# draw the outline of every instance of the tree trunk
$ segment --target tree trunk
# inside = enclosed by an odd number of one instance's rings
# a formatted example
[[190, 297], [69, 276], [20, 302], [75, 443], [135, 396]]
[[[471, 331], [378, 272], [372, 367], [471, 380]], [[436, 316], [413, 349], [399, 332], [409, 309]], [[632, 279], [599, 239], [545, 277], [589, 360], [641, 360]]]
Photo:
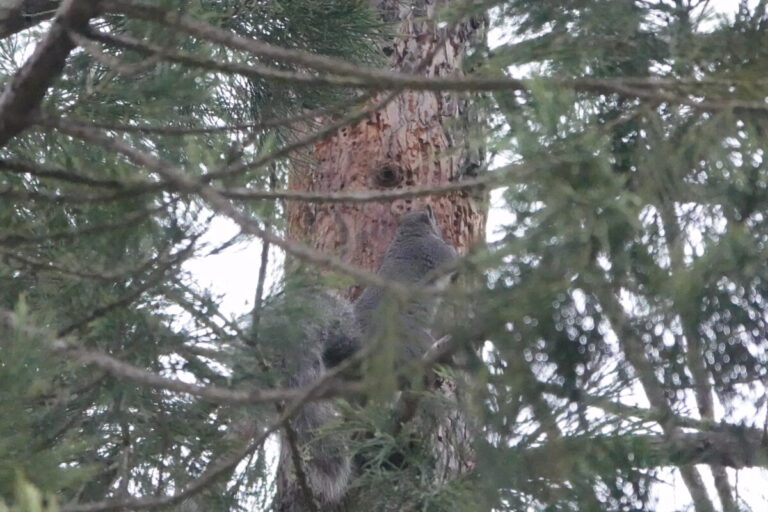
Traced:
[[[484, 154], [479, 146], [472, 147], [468, 127], [477, 123], [477, 112], [468, 95], [406, 90], [363, 121], [342, 129], [334, 136], [315, 144], [312, 151], [314, 166], [294, 169], [289, 185], [294, 190], [332, 193], [436, 186], [474, 176], [482, 169]], [[462, 191], [446, 195], [361, 203], [290, 202], [286, 205], [289, 224], [289, 237], [307, 243], [321, 251], [333, 254], [345, 262], [375, 271], [396, 227], [400, 214], [431, 204], [445, 239], [461, 253], [483, 239], [486, 216], [486, 197]], [[462, 75], [462, 55], [471, 43], [485, 39], [485, 20], [470, 19], [455, 26], [440, 26], [434, 21], [435, 9], [451, 3], [447, 0], [415, 0], [408, 6], [394, 0], [374, 0], [384, 20], [393, 23], [398, 35], [382, 48], [393, 70], [408, 72], [418, 69], [428, 76]], [[467, 472], [473, 465], [467, 425], [458, 409], [445, 407], [435, 418], [423, 413], [413, 420], [428, 436], [433, 456], [431, 481], [438, 484]], [[362, 490], [346, 500], [345, 510], [361, 510], [363, 505], [374, 510], [389, 509], [394, 505], [377, 502], [377, 494]], [[457, 394], [454, 383], [442, 382], [435, 391], [445, 400], [456, 402]], [[361, 291], [359, 287], [351, 287], [348, 297], [355, 299]], [[281, 467], [278, 479], [292, 477]]]
[[[315, 166], [298, 169], [291, 177], [290, 187], [296, 190], [318, 192], [388, 190], [417, 186], [431, 186], [454, 182], [476, 174], [482, 165], [482, 149], [470, 147], [467, 131], [475, 115], [469, 96], [425, 91], [404, 91], [386, 106], [358, 124], [344, 128], [336, 135], [316, 144], [313, 153]], [[483, 238], [486, 214], [484, 200], [465, 191], [437, 197], [351, 204], [291, 202], [287, 205], [290, 238], [306, 241], [319, 250], [336, 255], [344, 261], [374, 271], [393, 234], [399, 217], [404, 212], [431, 204], [446, 240], [462, 252]], [[431, 63], [422, 71], [429, 76], [461, 75], [462, 55], [471, 41], [484, 36], [484, 23], [473, 20], [457, 25], [448, 35], [445, 28], [438, 29], [433, 21], [436, 0], [417, 0], [409, 9], [393, 0], [376, 0], [385, 21], [399, 21], [398, 36], [381, 50], [389, 56], [391, 69], [404, 72], [415, 70], [434, 51]], [[351, 294], [355, 298], [360, 291], [354, 289]]]

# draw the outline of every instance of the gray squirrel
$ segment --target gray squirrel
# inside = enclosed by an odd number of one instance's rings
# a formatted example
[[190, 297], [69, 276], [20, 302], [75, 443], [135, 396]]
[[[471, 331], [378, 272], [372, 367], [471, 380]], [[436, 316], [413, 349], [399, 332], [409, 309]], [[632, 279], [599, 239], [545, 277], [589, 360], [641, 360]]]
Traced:
[[[288, 327], [300, 331], [288, 336], [300, 338], [283, 358], [283, 371], [290, 376], [285, 384], [288, 387], [308, 388], [321, 378], [325, 370], [322, 358], [323, 348], [331, 343], [347, 345], [358, 343], [360, 333], [351, 304], [343, 298], [324, 290], [309, 288], [293, 294], [289, 309], [294, 311], [283, 311], [282, 320], [292, 324]], [[332, 510], [344, 495], [351, 473], [351, 465], [343, 437], [337, 433], [317, 431], [332, 426], [338, 417], [333, 403], [327, 400], [315, 400], [304, 404], [289, 423], [295, 435], [295, 442], [312, 499], [321, 512]], [[311, 509], [307, 502], [307, 493], [298, 480], [294, 465], [294, 455], [288, 442], [287, 431], [283, 431], [277, 482], [278, 492], [277, 512], [302, 512]]]
[[[418, 358], [435, 342], [428, 329], [437, 304], [434, 297], [418, 296], [406, 303], [394, 319], [385, 317], [386, 308], [382, 308], [387, 291], [379, 287], [368, 286], [353, 305], [343, 299], [327, 292], [316, 293], [309, 302], [313, 315], [311, 319], [304, 322], [304, 346], [293, 360], [288, 385], [299, 387], [311, 386], [328, 369], [336, 366], [355, 353], [366, 343], [380, 335], [387, 322], [395, 321], [396, 332], [401, 339], [401, 358], [408, 361]], [[345, 494], [352, 471], [351, 458], [340, 435], [315, 436], [316, 431], [332, 423], [336, 415], [333, 403], [326, 401], [305, 403], [292, 422], [300, 449], [304, 451], [303, 467], [315, 502], [321, 512], [333, 511]], [[378, 271], [379, 277], [412, 285], [436, 284], [437, 280], [446, 276], [433, 275], [435, 270], [457, 258], [456, 250], [443, 240], [431, 207], [403, 214], [394, 236], [383, 256]], [[298, 484], [289, 449], [284, 439], [281, 449], [277, 508], [278, 512], [296, 512], [308, 510], [305, 493]]]
[[[456, 250], [444, 241], [431, 207], [406, 213], [401, 218], [395, 233], [382, 258], [377, 274], [385, 279], [415, 286], [436, 285], [451, 278], [452, 274], [435, 275], [434, 272], [457, 258]], [[428, 329], [434, 315], [437, 303], [434, 297], [419, 296], [412, 299], [402, 307], [395, 321], [397, 336], [404, 337], [401, 358], [406, 361], [411, 361], [421, 356], [435, 341]], [[381, 287], [367, 286], [354, 304], [354, 311], [362, 336], [362, 343], [380, 335], [383, 328], [394, 319], [387, 318], [383, 305], [387, 291]], [[346, 344], [349, 340], [339, 340], [326, 347], [323, 356], [326, 366], [333, 367], [357, 351], [360, 346]], [[432, 278], [428, 284], [424, 278]]]

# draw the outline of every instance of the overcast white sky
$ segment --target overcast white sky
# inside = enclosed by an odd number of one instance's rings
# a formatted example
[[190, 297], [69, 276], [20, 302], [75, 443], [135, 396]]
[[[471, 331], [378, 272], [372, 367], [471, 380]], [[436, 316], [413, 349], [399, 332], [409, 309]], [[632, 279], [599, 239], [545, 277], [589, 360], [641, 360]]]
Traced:
[[[252, 308], [256, 286], [261, 247], [257, 240], [251, 240], [234, 246], [220, 254], [190, 261], [184, 267], [196, 276], [201, 287], [206, 287], [222, 297], [221, 305], [224, 313], [238, 318]], [[737, 489], [740, 497], [756, 512], [768, 511], [768, 471], [762, 470], [729, 471], [733, 483], [738, 482]], [[686, 510], [690, 503], [686, 489], [679, 476], [668, 474], [662, 476], [665, 483], [660, 483], [655, 490], [659, 501], [658, 512], [673, 512]], [[212, 245], [227, 240], [238, 233], [239, 229], [230, 220], [218, 218], [213, 221], [207, 240]], [[489, 240], [497, 238], [500, 226], [510, 221], [509, 217], [501, 208], [500, 195], [495, 193], [488, 221], [487, 234]], [[739, 0], [710, 0], [709, 7], [717, 12], [730, 15], [737, 10]], [[718, 503], [709, 471], [705, 470], [703, 474], [715, 503]], [[270, 257], [272, 262], [278, 261], [280, 257], [274, 250]], [[491, 39], [504, 40], [503, 34], [493, 33]], [[272, 272], [276, 272], [279, 265], [272, 265]], [[756, 4], [758, 0], [751, 0], [750, 5]]]

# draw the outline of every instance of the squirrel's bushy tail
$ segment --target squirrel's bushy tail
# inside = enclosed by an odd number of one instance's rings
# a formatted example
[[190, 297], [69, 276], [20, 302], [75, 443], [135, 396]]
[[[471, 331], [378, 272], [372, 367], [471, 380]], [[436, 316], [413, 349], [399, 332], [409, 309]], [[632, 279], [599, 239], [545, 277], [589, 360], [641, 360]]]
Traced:
[[[290, 427], [295, 435], [292, 446], [285, 429], [281, 437], [281, 449], [278, 476], [278, 496], [277, 511], [282, 512], [303, 512], [311, 509], [307, 502], [308, 492], [320, 512], [332, 511], [345, 494], [352, 470], [346, 441], [342, 433], [331, 431], [334, 423], [338, 421], [335, 407], [331, 401], [315, 400], [304, 404], [290, 423]], [[327, 347], [356, 347], [359, 343], [359, 331], [351, 303], [329, 292], [319, 291], [303, 296], [305, 309], [303, 317], [302, 340], [295, 347], [295, 353], [287, 355], [292, 360], [285, 362], [291, 376], [285, 384], [290, 387], [309, 388], [325, 374], [323, 355]], [[294, 462], [299, 457], [307, 489], [299, 480]]]

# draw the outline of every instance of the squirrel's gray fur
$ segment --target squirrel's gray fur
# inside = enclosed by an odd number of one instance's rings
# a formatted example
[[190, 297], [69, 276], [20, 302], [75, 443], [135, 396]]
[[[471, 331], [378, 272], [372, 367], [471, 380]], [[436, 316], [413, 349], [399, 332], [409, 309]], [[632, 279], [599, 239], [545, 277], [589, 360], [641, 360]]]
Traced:
[[[323, 375], [325, 368], [322, 359], [324, 348], [331, 344], [357, 344], [360, 334], [350, 302], [329, 292], [317, 290], [302, 290], [292, 301], [292, 307], [298, 307], [302, 310], [286, 317], [299, 330], [301, 339], [284, 358], [283, 369], [289, 376], [286, 386], [303, 388], [311, 386]], [[321, 511], [332, 510], [345, 493], [351, 473], [350, 458], [346, 452], [346, 443], [339, 433], [317, 432], [334, 424], [337, 415], [333, 404], [326, 400], [316, 400], [304, 404], [289, 424], [296, 435], [296, 442], [306, 479], [315, 503]], [[278, 512], [300, 512], [308, 510], [306, 491], [299, 484], [293, 462], [293, 455], [286, 436], [283, 431], [278, 477], [279, 501], [277, 508]]]
[[[433, 275], [435, 270], [446, 265], [457, 257], [456, 250], [443, 239], [431, 208], [422, 209], [404, 214], [401, 218], [394, 236], [384, 254], [378, 270], [378, 275], [386, 279], [412, 285], [433, 285], [449, 279], [449, 275]], [[401, 357], [408, 361], [419, 357], [435, 342], [428, 329], [437, 305], [435, 298], [421, 296], [413, 299], [403, 306], [398, 315], [395, 326], [398, 337], [404, 338]], [[354, 304], [355, 315], [362, 333], [362, 343], [374, 339], [388, 320], [381, 307], [387, 291], [380, 287], [368, 286]], [[360, 346], [346, 346], [337, 343], [326, 348], [324, 359], [329, 367], [339, 363], [357, 350]], [[426, 283], [425, 278], [432, 278]]]
[[[346, 300], [326, 292], [317, 292], [309, 302], [312, 316], [303, 318], [303, 345], [291, 362], [289, 386], [307, 387], [321, 377], [326, 368], [334, 367], [353, 354], [367, 341], [376, 338], [387, 319], [382, 317], [380, 307], [385, 296], [385, 289], [368, 286], [352, 307]], [[336, 415], [333, 405], [327, 401], [314, 401], [303, 406], [292, 423], [299, 447], [303, 452], [303, 467], [316, 504], [322, 512], [332, 511], [346, 491], [351, 472], [350, 457], [346, 452], [344, 439], [339, 435], [316, 435], [317, 430], [332, 424]], [[431, 208], [404, 214], [379, 266], [378, 275], [387, 279], [413, 285], [434, 284], [440, 276], [432, 276], [433, 271], [456, 258], [456, 250], [443, 240]], [[402, 339], [401, 357], [410, 360], [420, 357], [434, 341], [428, 330], [436, 305], [434, 298], [419, 296], [405, 304], [395, 319], [398, 336]], [[284, 438], [282, 445], [280, 465], [284, 468], [278, 475], [278, 512], [298, 512], [308, 510], [305, 494], [300, 487], [293, 469], [290, 448]]]

